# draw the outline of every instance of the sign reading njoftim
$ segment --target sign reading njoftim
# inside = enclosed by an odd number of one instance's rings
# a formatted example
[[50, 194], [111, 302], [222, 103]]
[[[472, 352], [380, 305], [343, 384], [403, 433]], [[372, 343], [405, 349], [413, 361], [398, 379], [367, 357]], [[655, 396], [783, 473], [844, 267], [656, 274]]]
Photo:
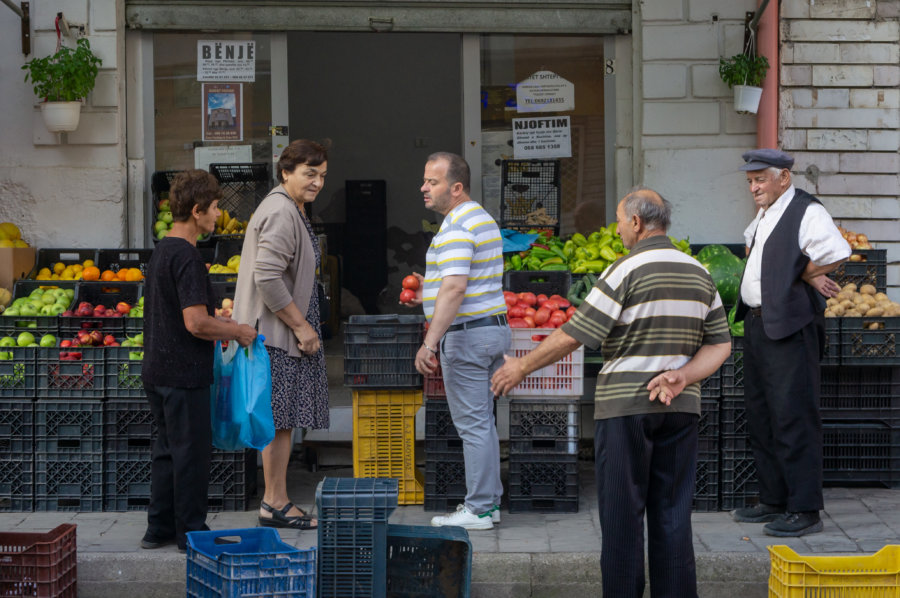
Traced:
[[556, 116], [552, 117], [514, 118], [512, 122], [515, 159], [550, 158], [560, 158], [571, 157], [571, 144], [570, 121], [569, 116]]
[[197, 44], [197, 80], [203, 82], [255, 82], [255, 41], [215, 40], [199, 40]]
[[574, 110], [575, 102], [574, 85], [570, 82], [552, 71], [538, 71], [516, 85], [517, 112], [521, 113], [538, 112], [561, 112]]

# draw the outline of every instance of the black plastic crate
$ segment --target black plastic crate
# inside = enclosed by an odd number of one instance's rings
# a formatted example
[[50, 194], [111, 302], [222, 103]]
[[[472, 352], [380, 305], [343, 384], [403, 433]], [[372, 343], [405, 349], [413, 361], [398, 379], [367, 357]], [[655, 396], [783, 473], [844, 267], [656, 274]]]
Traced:
[[571, 282], [571, 274], [567, 271], [515, 271], [511, 270], [504, 273], [503, 284], [503, 289], [512, 292], [531, 292], [536, 295], [543, 294], [550, 296], [555, 294], [566, 298]]
[[719, 408], [719, 428], [722, 435], [733, 436], [746, 436], [748, 432], [748, 425], [746, 416], [746, 412], [743, 395], [736, 397], [724, 397], [721, 402]]
[[[124, 302], [133, 307], [137, 302], [142, 290], [141, 283], [133, 282], [110, 282], [100, 283], [87, 283], [78, 285], [72, 307], [73, 311], [77, 309], [80, 303], [87, 302], [93, 306], [102, 305], [108, 310], [115, 311], [117, 303]], [[104, 335], [111, 334], [117, 337], [125, 336], [127, 316], [101, 317], [93, 315], [89, 316], [60, 316], [59, 321], [59, 329], [61, 337], [70, 338], [83, 330], [100, 330]]]
[[35, 458], [35, 511], [59, 511], [100, 512], [103, 508], [103, 458], [101, 453], [89, 455], [43, 454], [39, 453]]
[[[0, 396], [6, 399], [16, 398], [29, 399], [35, 398], [37, 385], [36, 380], [36, 352], [34, 347], [0, 347]], [[40, 336], [35, 338], [40, 341]]]
[[[67, 348], [36, 348], [37, 399], [48, 398], [81, 399], [105, 399], [105, 347], [81, 347], [68, 349]], [[76, 359], [65, 359], [74, 355]]]
[[721, 368], [701, 382], [701, 399], [719, 399], [722, 395], [722, 377]]
[[[272, 187], [272, 179], [269, 173], [269, 165], [265, 163], [224, 163], [220, 164], [210, 164], [210, 171], [218, 180], [224, 196], [219, 202], [219, 208], [228, 212], [232, 216], [241, 221], [248, 221], [257, 207], [270, 191]], [[219, 240], [235, 237], [243, 237], [243, 234], [237, 235], [213, 234], [214, 238]]]
[[844, 482], [867, 482], [880, 483], [887, 486], [900, 482], [900, 429], [883, 424], [858, 422], [853, 424], [827, 423], [823, 425], [823, 466], [824, 480], [830, 484]]
[[446, 400], [425, 400], [425, 448], [428, 453], [438, 453], [446, 451], [462, 451], [462, 443], [452, 419]]
[[322, 519], [320, 515], [318, 526], [317, 592], [320, 597], [359, 597], [386, 598], [387, 543], [387, 521], [362, 521]]
[[[500, 221], [503, 228], [527, 231], [532, 229], [545, 230], [557, 235], [559, 228], [561, 184], [559, 160], [501, 160], [501, 174]], [[528, 215], [542, 208], [546, 214], [553, 222], [545, 224], [529, 222]]]
[[107, 452], [104, 456], [104, 511], [136, 511], [146, 510], [150, 503], [151, 465], [151, 453], [149, 449], [142, 450]]
[[[121, 268], [138, 268], [145, 277], [147, 274], [147, 269], [152, 255], [153, 249], [140, 249], [136, 248], [130, 249], [114, 249], [99, 249], [97, 252], [97, 266], [101, 272], [109, 270], [117, 274]], [[95, 284], [103, 282], [98, 280]]]
[[31, 512], [34, 508], [34, 455], [32, 451], [18, 452], [3, 451], [4, 458], [0, 461], [0, 512]]
[[749, 446], [749, 441], [745, 435], [723, 435], [721, 437], [720, 496], [720, 508], [725, 511], [754, 505], [758, 503], [758, 485], [755, 461]]
[[216, 307], [221, 306], [222, 300], [228, 298], [233, 300], [236, 294], [236, 281], [213, 281], [211, 284], [213, 291], [214, 299]]
[[157, 426], [150, 409], [149, 402], [145, 400], [125, 399], [110, 399], [104, 404], [103, 425], [103, 434], [104, 444], [106, 452], [134, 450], [143, 448], [149, 450], [152, 438], [157, 435]]
[[860, 317], [842, 317], [841, 322], [840, 342], [841, 346], [841, 365], [900, 365], [900, 317], [878, 317], [874, 318]]
[[720, 368], [722, 380], [722, 393], [723, 397], [736, 397], [743, 396], [743, 391], [744, 387], [743, 380], [743, 355], [744, 357], [743, 347], [744, 337], [732, 337], [732, 352]]
[[883, 249], [871, 249], [869, 250], [853, 250], [853, 255], [860, 256], [860, 261], [849, 261], [845, 262], [829, 275], [834, 280], [842, 287], [853, 282], [859, 287], [865, 284], [871, 284], [879, 291], [884, 292], [886, 288], [886, 277], [887, 251]]
[[509, 513], [541, 512], [542, 513], [578, 513], [578, 497], [531, 497], [510, 495], [508, 499], [509, 509]]
[[716, 512], [719, 508], [719, 457], [716, 441], [714, 450], [710, 450], [713, 445], [712, 441], [702, 442], [697, 457], [695, 479], [695, 490], [693, 498], [692, 510], [696, 512]]
[[136, 353], [143, 354], [143, 349], [136, 347], [123, 347], [105, 347], [105, 353], [106, 397], [111, 398], [140, 398], [145, 397], [142, 375], [142, 359], [132, 359], [131, 354]]
[[[62, 262], [66, 265], [82, 264], [87, 260], [97, 261], [97, 249], [75, 248], [39, 248], [36, 255], [34, 268], [28, 276], [29, 279], [35, 279], [39, 271], [43, 268], [47, 268], [53, 271], [53, 265], [58, 262]], [[53, 284], [65, 281], [39, 281]]]
[[34, 417], [34, 402], [30, 399], [22, 399], [2, 398], [0, 402], [0, 455], [5, 459], [10, 453], [32, 454], [34, 449], [34, 436], [35, 432]]
[[560, 454], [578, 454], [580, 409], [579, 399], [558, 399], [554, 400], [538, 399], [532, 400], [515, 398], [510, 400], [509, 409], [509, 442], [510, 456], [535, 453]]
[[348, 521], [386, 521], [398, 505], [399, 481], [391, 478], [348, 478], [326, 477], [318, 484], [316, 492], [316, 504], [320, 519]]
[[415, 355], [422, 343], [424, 328], [423, 316], [389, 314], [369, 316], [351, 316], [344, 327], [344, 385], [353, 388], [422, 388], [424, 378], [416, 371], [414, 363]]
[[841, 344], [840, 340], [841, 334], [841, 324], [839, 318], [830, 318], [825, 318], [824, 328], [825, 334], [825, 342], [823, 348], [823, 355], [820, 361], [820, 365], [839, 365], [841, 362]]
[[720, 431], [720, 399], [708, 398], [701, 397], [701, 412], [698, 424], [698, 438], [702, 439], [707, 438], [718, 440]]
[[386, 593], [388, 597], [451, 597], [466, 598], [470, 597], [472, 555], [472, 547], [466, 529], [454, 526], [433, 527], [425, 526], [387, 525], [387, 568]]
[[[11, 315], [11, 309], [0, 316], [0, 337], [5, 336], [17, 337], [22, 332], [31, 332], [38, 340], [45, 334], [59, 335], [59, 315], [42, 314], [32, 315]], [[57, 289], [64, 289], [69, 298], [67, 309], [71, 309], [74, 299], [74, 293], [77, 285], [76, 281], [49, 281], [17, 280], [13, 289], [13, 301], [30, 296], [37, 289], [42, 289], [44, 295], [48, 290], [55, 294]]]
[[440, 452], [426, 452], [426, 456], [424, 500], [424, 511], [431, 511], [451, 512], [455, 510], [457, 505], [463, 503], [467, 492], [466, 488], [465, 469], [462, 450], [462, 449]]
[[101, 454], [103, 450], [103, 404], [99, 401], [52, 400], [38, 399], [34, 405], [36, 454], [79, 455]]
[[222, 451], [214, 448], [211, 459], [208, 503], [210, 512], [223, 511], [244, 511], [249, 508], [251, 500], [257, 489], [257, 455], [255, 450], [235, 451]]
[[548, 512], [578, 512], [578, 470], [577, 455], [563, 454], [533, 454], [524, 455], [510, 455], [509, 464], [509, 488], [508, 495], [510, 513], [531, 511]]
[[845, 423], [864, 420], [881, 422], [888, 425], [900, 427], [900, 366], [841, 366], [841, 367], [822, 367], [820, 412], [823, 420], [835, 420]]

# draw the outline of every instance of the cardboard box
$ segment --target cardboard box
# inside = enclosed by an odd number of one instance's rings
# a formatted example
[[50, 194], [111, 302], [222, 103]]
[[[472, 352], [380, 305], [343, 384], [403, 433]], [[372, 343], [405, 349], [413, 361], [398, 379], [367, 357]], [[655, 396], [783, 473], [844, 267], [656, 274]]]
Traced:
[[0, 287], [8, 289], [12, 291], [13, 285], [17, 279], [26, 277], [30, 273], [34, 266], [36, 257], [36, 250], [30, 246], [26, 248], [0, 248]]

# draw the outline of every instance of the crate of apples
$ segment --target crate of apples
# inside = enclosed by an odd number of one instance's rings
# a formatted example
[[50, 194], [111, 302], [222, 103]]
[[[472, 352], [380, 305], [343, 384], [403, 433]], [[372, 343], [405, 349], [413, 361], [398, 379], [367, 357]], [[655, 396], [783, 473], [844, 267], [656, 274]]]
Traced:
[[504, 291], [504, 297], [507, 307], [508, 322], [511, 328], [557, 328], [569, 320], [576, 309], [568, 300], [561, 296], [556, 294], [550, 296], [528, 292], [515, 293], [510, 291]]
[[99, 329], [83, 330], [77, 333], [72, 340], [66, 339], [60, 341], [60, 348], [97, 347], [117, 347], [121, 345], [113, 334], [105, 334]]

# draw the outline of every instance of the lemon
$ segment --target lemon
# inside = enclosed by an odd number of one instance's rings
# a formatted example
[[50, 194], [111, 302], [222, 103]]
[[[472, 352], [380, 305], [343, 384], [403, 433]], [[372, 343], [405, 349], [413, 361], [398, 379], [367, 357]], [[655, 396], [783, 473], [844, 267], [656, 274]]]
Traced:
[[77, 263], [70, 266], [75, 273], [79, 273], [87, 266], [83, 266]]
[[65, 266], [62, 262], [58, 262], [53, 265], [53, 272], [57, 274], [59, 274], [64, 270]]
[[60, 273], [60, 277], [63, 278], [72, 279], [72, 276], [73, 278], [75, 272], [72, 266], [66, 266], [62, 272]]
[[36, 277], [36, 280], [49, 280], [51, 279], [51, 275], [47, 274], [42, 270]]
[[12, 241], [8, 239], [4, 239], [0, 240], [0, 248], [11, 248], [15, 246], [13, 241]]
[[50, 276], [51, 281], [52, 280], [58, 280], [60, 279], [60, 275], [55, 273]]
[[85, 268], [90, 267], [95, 265], [93, 260], [88, 259], [83, 262], [82, 267]]
[[39, 270], [38, 275], [44, 275], [49, 276], [52, 274], [49, 268], [45, 267]]
[[8, 222], [0, 223], [0, 228], [5, 234], [6, 238], [13, 241], [21, 238], [21, 232], [15, 224]]

